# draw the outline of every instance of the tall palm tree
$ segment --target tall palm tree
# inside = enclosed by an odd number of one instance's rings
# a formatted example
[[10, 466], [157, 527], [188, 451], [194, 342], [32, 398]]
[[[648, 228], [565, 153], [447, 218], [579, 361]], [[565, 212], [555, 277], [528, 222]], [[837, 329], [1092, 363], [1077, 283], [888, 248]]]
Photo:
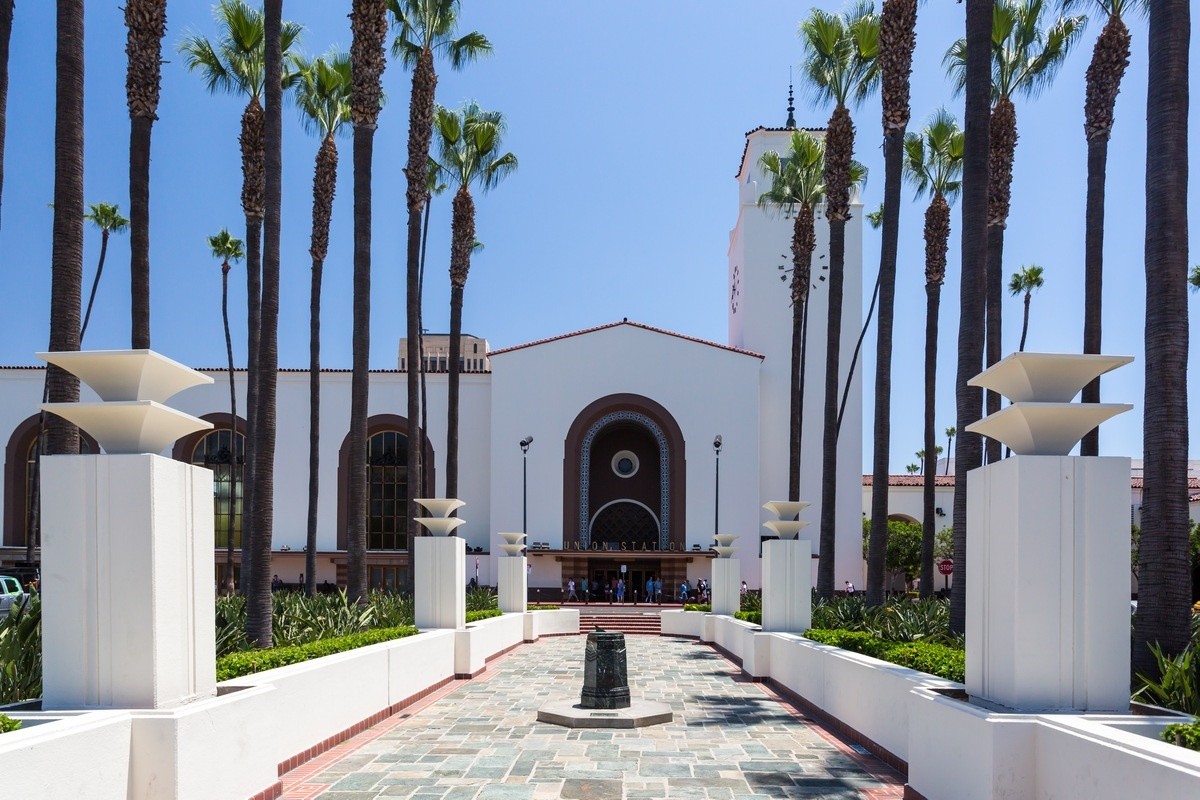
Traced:
[[[212, 11], [219, 32], [213, 41], [199, 34], [189, 34], [179, 45], [187, 70], [199, 73], [209, 93], [227, 93], [245, 96], [248, 100], [241, 118], [242, 191], [241, 200], [246, 223], [247, 309], [248, 335], [246, 419], [247, 429], [246, 466], [244, 472], [244, 505], [252, 510], [255, 505], [255, 454], [261, 321], [262, 269], [261, 252], [265, 183], [264, 112], [262, 101], [265, 79], [265, 36], [263, 12], [252, 8], [243, 0], [220, 0]], [[248, 514], [243, 522], [243, 584], [252, 572], [244, 567], [252, 561], [250, 543], [255, 535], [253, 514]], [[303, 27], [291, 22], [281, 24], [281, 50], [287, 54], [297, 42]], [[280, 71], [281, 80], [289, 83], [293, 75]]]
[[905, 468], [908, 474], [912, 475], [917, 473], [920, 469], [919, 464], [909, 463]]
[[[873, 319], [879, 297], [880, 283], [880, 276], [877, 274], [870, 304], [852, 354], [837, 414], [837, 431], [839, 436], [842, 425], [845, 411], [862, 346]], [[866, 167], [857, 161], [851, 161], [851, 186], [860, 189], [865, 185], [868, 172]], [[863, 214], [873, 230], [879, 230], [883, 223], [883, 204], [881, 203], [877, 210]]]
[[[418, 352], [424, 354], [424, 339], [423, 306], [425, 271], [432, 200], [446, 190], [447, 185], [441, 182], [437, 163], [431, 157], [430, 161], [426, 197], [423, 211], [422, 236], [420, 248], [420, 262], [418, 280], [418, 294], [421, 300], [418, 310]], [[428, 408], [426, 371], [423, 367], [419, 370], [420, 386], [420, 406], [421, 412], [420, 431], [428, 430], [427, 418]]]
[[1189, 51], [1190, 13], [1188, 0], [1157, 0], [1151, 4], [1148, 43], [1147, 143], [1145, 261], [1146, 278], [1144, 448], [1145, 470], [1139, 562], [1139, 600], [1134, 627], [1133, 665], [1138, 674], [1156, 675], [1156, 663], [1146, 645], [1156, 643], [1169, 655], [1179, 654], [1189, 643], [1189, 605], [1192, 598], [1187, 554], [1189, 530], [1187, 474], [1188, 442], [1187, 389], [1188, 319], [1186, 279], [1188, 247], [1187, 222]]
[[446, 496], [458, 497], [458, 452], [460, 359], [463, 298], [475, 239], [475, 205], [470, 189], [475, 184], [483, 192], [489, 191], [518, 167], [517, 158], [512, 152], [500, 153], [506, 126], [502, 112], [484, 110], [472, 101], [456, 112], [439, 106], [435, 111], [434, 126], [438, 139], [440, 171], [450, 186], [454, 187], [450, 273], [451, 288], [446, 464]]
[[147, 350], [150, 346], [149, 196], [151, 136], [153, 123], [157, 116], [161, 79], [161, 43], [166, 31], [166, 0], [126, 0], [124, 12], [127, 30], [127, 104], [131, 120], [129, 177], [131, 221], [131, 248], [132, 348]]
[[826, 214], [830, 227], [830, 263], [822, 475], [820, 542], [821, 557], [818, 568], [818, 595], [827, 598], [834, 596], [834, 552], [837, 482], [837, 424], [840, 347], [845, 251], [845, 227], [850, 215], [850, 175], [854, 146], [854, 128], [846, 103], [852, 99], [861, 99], [869, 93], [877, 78], [874, 61], [878, 43], [878, 21], [869, 2], [860, 4], [841, 14], [831, 14], [815, 8], [799, 26], [804, 52], [803, 72], [819, 99], [833, 102], [834, 109], [827, 126], [825, 168]]
[[[78, 351], [80, 346], [80, 324], [84, 215], [83, 182], [84, 134], [84, 0], [57, 0], [55, 112], [54, 157], [55, 161], [49, 351]], [[78, 429], [56, 414], [46, 419], [45, 454], [76, 454], [79, 449]], [[55, 365], [48, 365], [46, 372], [46, 395], [49, 402], [73, 402], [79, 399], [79, 380]]]
[[918, 471], [922, 474], [926, 474], [925, 464], [926, 466], [926, 451], [923, 449], [915, 451], [914, 455], [917, 459]]
[[[941, 289], [945, 277], [951, 224], [949, 203], [961, 190], [964, 135], [950, 112], [942, 107], [932, 115], [921, 132], [905, 136], [905, 174], [919, 197], [930, 196], [930, 202], [925, 213], [924, 231], [925, 249], [926, 328], [925, 337], [923, 438], [925, 451], [934, 450], [938, 335]], [[920, 591], [924, 597], [931, 596], [934, 588], [934, 551], [935, 468], [926, 470], [923, 488], [923, 519]], [[947, 471], [951, 443], [947, 440]], [[950, 440], [954, 436], [951, 428], [945, 431]]]
[[101, 231], [101, 247], [97, 268], [91, 288], [79, 336], [81, 347], [86, 332], [99, 282], [104, 265], [109, 238], [111, 233], [121, 233], [129, 228], [130, 221], [122, 216], [118, 205], [103, 203], [89, 205], [90, 212], [83, 217]]
[[[1015, 97], [1034, 98], [1052, 82], [1086, 22], [1083, 16], [1059, 16], [1047, 28], [1042, 24], [1047, 0], [997, 0], [994, 7], [991, 43], [992, 96], [994, 101], [990, 119], [988, 242], [986, 274], [986, 365], [990, 366], [1001, 358], [1003, 259], [1004, 232], [1009, 211], [1013, 163], [1018, 136]], [[944, 60], [956, 88], [961, 90], [965, 81], [966, 39], [952, 45]], [[988, 461], [999, 460], [1001, 442], [990, 438], [986, 445]], [[1000, 395], [990, 390], [987, 394], [987, 413], [994, 413], [1000, 409]]]
[[960, 568], [951, 597], [950, 628], [957, 633], [965, 632], [966, 604], [966, 503], [968, 472], [981, 464], [982, 444], [980, 435], [967, 432], [965, 427], [981, 419], [982, 397], [979, 390], [967, 384], [980, 370], [983, 352], [984, 318], [978, 288], [985, 278], [980, 265], [986, 262], [988, 237], [987, 214], [989, 154], [989, 103], [991, 92], [991, 48], [994, 0], [966, 0], [965, 41], [963, 84], [965, 98], [962, 209], [960, 305], [956, 383], [956, 429], [963, 432], [957, 437], [959, 450], [955, 463], [955, 490], [953, 520], [953, 558]]
[[208, 238], [209, 247], [213, 257], [221, 261], [222, 286], [222, 313], [227, 356], [227, 362], [230, 402], [230, 515], [231, 519], [226, 546], [226, 568], [227, 582], [223, 590], [227, 593], [232, 593], [234, 568], [233, 550], [234, 534], [238, 500], [237, 435], [237, 410], [232, 343], [229, 325], [228, 306], [228, 276], [232, 262], [239, 262], [245, 258], [244, 243], [230, 234], [227, 229], [223, 229], [217, 234]]
[[374, 135], [382, 102], [382, 76], [386, 66], [385, 43], [388, 29], [386, 0], [354, 0], [351, 15], [351, 119], [353, 126], [354, 233], [353, 278], [353, 315], [351, 407], [349, 443], [350, 451], [350, 473], [348, 477], [349, 517], [347, 593], [354, 602], [365, 602], [368, 588], [365, 559], [367, 506], [366, 502], [368, 383], [370, 329], [371, 231], [372, 218], [371, 187]]
[[1200, 289], [1200, 265], [1194, 265], [1188, 276], [1188, 281], [1189, 285], [1193, 290]]
[[873, 475], [866, 600], [869, 605], [881, 605], [885, 599], [888, 486], [890, 450], [891, 377], [899, 219], [905, 132], [910, 116], [909, 98], [913, 51], [916, 37], [917, 0], [884, 0], [880, 19], [878, 65], [881, 80], [884, 168], [883, 230], [880, 257], [873, 439]]
[[[1102, 292], [1105, 191], [1108, 144], [1113, 123], [1115, 103], [1122, 79], [1129, 62], [1131, 34], [1123, 19], [1131, 13], [1145, 12], [1147, 0], [1086, 0], [1107, 20], [1095, 44], [1086, 79], [1085, 130], [1088, 152], [1088, 168], [1085, 222], [1085, 282], [1083, 347], [1085, 353], [1100, 353], [1102, 341]], [[1095, 428], [1083, 437], [1080, 448], [1081, 456], [1098, 456], [1099, 429]], [[1083, 389], [1082, 402], [1098, 403], [1100, 399], [1100, 379], [1096, 378]], [[1059, 0], [1064, 13], [1082, 4], [1085, 0]]]
[[1032, 264], [1024, 266], [1010, 277], [1008, 289], [1013, 296], [1024, 294], [1024, 315], [1022, 331], [1018, 350], [1023, 353], [1027, 335], [1032, 292], [1044, 286], [1043, 268]]
[[948, 442], [946, 450], [947, 454], [946, 466], [944, 474], [948, 475], [950, 465], [953, 442], [957, 432], [956, 426], [948, 426], [944, 432], [947, 437]]
[[8, 66], [10, 43], [15, 0], [0, 0], [0, 196], [2, 196], [3, 182], [4, 147], [6, 128], [6, 117], [8, 82]]
[[350, 117], [351, 68], [349, 54], [342, 52], [333, 52], [328, 55], [299, 63], [299, 79], [296, 84], [296, 100], [305, 129], [321, 138], [314, 169], [312, 223], [310, 250], [312, 261], [310, 300], [310, 384], [309, 469], [305, 579], [304, 591], [310, 596], [315, 593], [318, 497], [319, 491], [320, 355], [320, 319], [323, 264], [327, 255], [332, 206], [336, 188], [338, 157], [336, 137]]
[[[278, 367], [278, 336], [282, 194], [282, 116], [283, 94], [282, 80], [266, 80], [263, 134], [264, 171], [262, 268], [257, 389], [253, 443], [255, 485], [249, 513], [253, 520], [251, 546], [252, 550], [250, 590], [247, 594], [247, 639], [261, 649], [273, 646], [273, 598], [270, 582], [274, 513], [274, 461], [276, 437], [276, 410]], [[284, 76], [282, 0], [264, 0], [264, 72], [266, 76]]]
[[421, 443], [425, 433], [415, 425], [419, 415], [419, 372], [421, 364], [419, 320], [421, 316], [420, 270], [421, 214], [427, 195], [428, 167], [437, 80], [434, 57], [436, 52], [444, 53], [453, 69], [459, 69], [467, 63], [492, 51], [491, 43], [479, 32], [471, 32], [455, 39], [461, 0], [386, 0], [399, 29], [391, 51], [412, 73], [407, 164], [405, 168], [408, 235], [406, 267], [407, 361], [407, 415], [410, 426], [407, 444], [408, 486], [407, 520], [409, 543], [409, 561], [405, 584], [410, 587], [413, 564], [412, 539], [418, 532], [415, 496], [424, 486]]
[[824, 142], [805, 131], [797, 130], [792, 132], [787, 156], [769, 150], [760, 157], [759, 164], [771, 181], [771, 188], [759, 197], [758, 204], [776, 206], [793, 215], [791, 300], [792, 306], [792, 336], [789, 429], [789, 500], [799, 500], [800, 467], [806, 375], [809, 298], [812, 282], [812, 260], [816, 245], [815, 226], [815, 207], [823, 198]]

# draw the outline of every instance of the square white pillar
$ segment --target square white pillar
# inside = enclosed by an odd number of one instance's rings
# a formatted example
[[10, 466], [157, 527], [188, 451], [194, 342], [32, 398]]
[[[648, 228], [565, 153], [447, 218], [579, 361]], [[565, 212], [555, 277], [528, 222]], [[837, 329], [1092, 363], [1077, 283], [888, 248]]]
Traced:
[[466, 599], [465, 560], [465, 540], [456, 536], [422, 536], [415, 539], [415, 584], [414, 588], [415, 624], [420, 630], [465, 628]]
[[740, 583], [741, 579], [740, 560], [734, 559], [718, 558], [712, 560], [711, 608], [714, 614], [731, 616], [740, 609]]
[[1122, 457], [1014, 456], [972, 471], [968, 482], [966, 636], [966, 683], [968, 692], [1018, 710], [1128, 711], [1130, 664], [1130, 538], [1128, 488], [1130, 460]]
[[811, 592], [812, 588], [811, 567], [812, 543], [805, 540], [770, 540], [763, 543], [762, 610], [762, 631], [767, 632], [784, 632], [801, 633], [811, 627]]
[[527, 586], [528, 582], [527, 557], [523, 556], [502, 556], [497, 559], [498, 565], [498, 595], [499, 609], [505, 613], [524, 613], [527, 609]]
[[42, 460], [43, 708], [169, 708], [215, 695], [215, 610], [213, 472], [153, 454], [53, 456]]

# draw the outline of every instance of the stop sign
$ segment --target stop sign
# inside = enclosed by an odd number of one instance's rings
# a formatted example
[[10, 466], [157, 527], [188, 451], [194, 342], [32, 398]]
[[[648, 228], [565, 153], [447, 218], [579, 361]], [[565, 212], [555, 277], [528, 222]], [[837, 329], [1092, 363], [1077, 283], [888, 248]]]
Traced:
[[939, 573], [943, 575], [949, 575], [953, 573], [954, 569], [954, 562], [950, 559], [945, 559], [938, 564]]

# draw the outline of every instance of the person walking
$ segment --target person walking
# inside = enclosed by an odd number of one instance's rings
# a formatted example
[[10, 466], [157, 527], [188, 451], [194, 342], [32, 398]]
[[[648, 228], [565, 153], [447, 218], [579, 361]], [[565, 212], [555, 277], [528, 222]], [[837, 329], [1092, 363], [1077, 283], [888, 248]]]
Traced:
[[585, 604], [589, 603], [589, 585], [586, 576], [581, 579], [580, 586], [580, 590]]
[[617, 601], [619, 604], [623, 604], [625, 595], [625, 581], [622, 579], [618, 579], [617, 584]]
[[567, 602], [573, 601], [578, 602], [578, 598], [576, 594], [576, 585], [574, 579], [570, 577], [567, 584]]

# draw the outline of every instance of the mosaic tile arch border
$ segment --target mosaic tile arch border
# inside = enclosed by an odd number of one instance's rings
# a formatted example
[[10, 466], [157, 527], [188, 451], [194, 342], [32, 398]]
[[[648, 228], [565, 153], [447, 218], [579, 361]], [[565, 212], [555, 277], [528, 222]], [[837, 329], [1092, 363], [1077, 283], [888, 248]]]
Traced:
[[625, 421], [634, 422], [649, 430], [659, 447], [660, 477], [659, 549], [666, 550], [669, 546], [670, 516], [670, 449], [664, 432], [656, 422], [643, 413], [627, 410], [608, 412], [590, 426], [581, 443], [580, 465], [579, 540], [582, 547], [586, 549], [591, 547], [590, 522], [588, 513], [590, 494], [590, 466], [592, 445], [597, 435], [606, 427], [614, 422]]

